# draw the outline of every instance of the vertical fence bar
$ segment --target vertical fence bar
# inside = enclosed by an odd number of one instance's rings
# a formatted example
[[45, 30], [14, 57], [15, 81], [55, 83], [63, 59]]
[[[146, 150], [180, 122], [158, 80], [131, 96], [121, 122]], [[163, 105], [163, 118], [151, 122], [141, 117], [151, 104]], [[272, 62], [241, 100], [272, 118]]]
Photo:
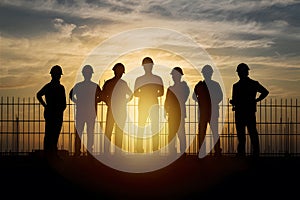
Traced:
[[295, 135], [296, 139], [296, 153], [300, 153], [298, 151], [298, 124], [299, 126], [298, 117], [298, 102], [297, 104], [298, 100], [297, 98], [296, 100], [296, 111], [295, 109], [296, 115], [295, 113], [296, 117], [296, 120], [295, 118], [296, 122], [296, 126], [295, 129], [296, 137]]
[[0, 110], [1, 114], [1, 121], [0, 132], [1, 130], [0, 137], [0, 147], [1, 153], [3, 151], [2, 147], [3, 143], [2, 145], [3, 141], [3, 122], [4, 124], [3, 120], [4, 122], [3, 115], [3, 97], [1, 97], [1, 112]]
[[32, 149], [35, 149], [35, 137], [36, 131], [35, 128], [36, 118], [35, 114], [36, 115], [35, 111], [36, 103], [34, 96], [33, 98], [33, 123], [32, 121], [33, 125], [33, 145]]

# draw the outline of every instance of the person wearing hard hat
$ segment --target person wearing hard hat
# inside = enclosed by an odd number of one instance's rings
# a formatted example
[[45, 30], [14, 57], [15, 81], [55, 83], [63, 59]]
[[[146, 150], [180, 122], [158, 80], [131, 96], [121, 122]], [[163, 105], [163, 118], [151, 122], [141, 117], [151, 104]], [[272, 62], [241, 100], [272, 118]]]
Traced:
[[58, 153], [58, 141], [63, 121], [63, 113], [66, 108], [66, 99], [65, 90], [64, 86], [60, 83], [61, 75], [63, 74], [61, 66], [56, 65], [51, 68], [50, 73], [52, 78], [50, 82], [45, 85], [37, 92], [36, 96], [41, 105], [44, 107], [45, 128], [44, 145], [44, 152], [46, 157], [50, 159], [55, 159], [59, 158]]
[[101, 103], [101, 90], [99, 85], [91, 80], [92, 76], [94, 72], [91, 65], [85, 65], [82, 69], [82, 73], [84, 80], [75, 84], [75, 86], [70, 90], [69, 95], [70, 100], [74, 102], [76, 106], [75, 119], [76, 131], [77, 133], [75, 139], [75, 156], [81, 156], [81, 140], [85, 125], [86, 125], [87, 135], [87, 144], [88, 156], [93, 152], [94, 140], [94, 133], [95, 121], [97, 114], [97, 106], [100, 101]]
[[145, 74], [139, 77], [135, 80], [134, 89], [134, 96], [139, 98], [138, 103], [138, 129], [136, 145], [136, 149], [137, 153], [143, 153], [144, 151], [143, 146], [145, 126], [148, 118], [149, 117], [151, 121], [152, 146], [152, 151], [157, 151], [159, 146], [159, 111], [158, 98], [164, 95], [164, 91], [163, 82], [160, 76], [156, 75], [152, 72], [154, 64], [153, 60], [149, 57], [145, 57], [142, 61], [142, 65], [145, 72]]
[[198, 101], [199, 111], [199, 115], [200, 117], [198, 125], [198, 136], [199, 156], [203, 157], [206, 153], [206, 145], [205, 140], [207, 129], [207, 125], [209, 124], [213, 134], [214, 154], [216, 156], [220, 156], [222, 151], [220, 144], [219, 130], [218, 126], [219, 110], [219, 105], [223, 98], [223, 93], [221, 88], [218, 82], [212, 80], [213, 69], [210, 65], [206, 65], [202, 68], [201, 72], [204, 78], [204, 80], [197, 83], [194, 88], [194, 99]]
[[167, 90], [166, 97], [164, 104], [165, 111], [168, 119], [168, 141], [169, 153], [175, 155], [177, 154], [176, 144], [177, 138], [176, 140], [176, 135], [178, 136], [180, 144], [180, 153], [185, 154], [186, 148], [185, 122], [186, 114], [186, 108], [185, 104], [187, 100], [190, 93], [190, 90], [186, 82], [181, 80], [183, 75], [183, 70], [179, 67], [174, 67], [170, 73], [174, 82], [174, 84], [170, 86]]
[[[235, 121], [238, 140], [237, 152], [237, 156], [241, 157], [245, 157], [245, 147], [246, 141], [245, 128], [247, 127], [249, 134], [252, 147], [252, 154], [254, 157], [258, 157], [260, 152], [258, 132], [256, 126], [256, 103], [266, 98], [269, 93], [269, 91], [257, 81], [253, 80], [249, 77], [249, 67], [246, 63], [241, 63], [237, 65], [236, 71], [239, 77], [239, 81], [233, 84], [232, 93], [232, 98], [230, 101], [233, 107], [233, 111], [235, 111]], [[257, 97], [257, 93], [261, 94]]]
[[125, 81], [121, 79], [125, 71], [125, 66], [121, 63], [116, 63], [112, 69], [114, 72], [114, 77], [106, 81], [105, 82], [102, 88], [103, 100], [107, 106], [107, 112], [106, 119], [105, 134], [106, 138], [104, 141], [104, 151], [107, 155], [110, 151], [109, 147], [111, 147], [112, 131], [115, 126], [115, 151], [116, 155], [121, 155], [122, 149], [123, 134], [127, 115], [127, 103], [133, 98], [132, 92], [128, 85]]

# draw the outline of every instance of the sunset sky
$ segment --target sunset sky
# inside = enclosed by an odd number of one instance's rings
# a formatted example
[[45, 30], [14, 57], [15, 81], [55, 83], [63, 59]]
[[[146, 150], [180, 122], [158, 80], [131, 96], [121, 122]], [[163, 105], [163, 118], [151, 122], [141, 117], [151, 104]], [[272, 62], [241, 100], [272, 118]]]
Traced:
[[[300, 2], [291, 0], [242, 1], [234, 0], [230, 1], [172, 0], [159, 1], [117, 0], [88, 0], [84, 1], [74, 0], [50, 0], [44, 1], [0, 0], [0, 96], [33, 97], [40, 88], [50, 80], [49, 71], [52, 66], [58, 64], [63, 67], [64, 74], [61, 81], [68, 92], [76, 80], [76, 75], [93, 50], [112, 37], [121, 33], [137, 29], [153, 27], [175, 31], [193, 40], [209, 54], [224, 83], [224, 93], [229, 97], [231, 93], [231, 85], [238, 80], [235, 70], [238, 63], [245, 62], [250, 66], [250, 77], [257, 80], [270, 90], [269, 97], [284, 98], [300, 98]], [[140, 64], [144, 55], [151, 55], [157, 64], [164, 65], [171, 67], [178, 65], [187, 69], [187, 62], [170, 52], [160, 53], [164, 50], [139, 50], [138, 55], [130, 57], [136, 49], [126, 55], [120, 55], [119, 61], [123, 62], [131, 70]], [[192, 83], [199, 81], [190, 70], [186, 70], [185, 79]], [[186, 44], [182, 39], [171, 45], [181, 48], [187, 49]], [[108, 77], [112, 75], [110, 66], [94, 66], [107, 69]], [[125, 41], [113, 45], [124, 48]], [[162, 41], [169, 41], [167, 36]], [[190, 54], [194, 53], [191, 47]], [[102, 52], [109, 54], [115, 52]], [[96, 76], [94, 81], [98, 81]], [[199, 68], [204, 66], [195, 66]]]

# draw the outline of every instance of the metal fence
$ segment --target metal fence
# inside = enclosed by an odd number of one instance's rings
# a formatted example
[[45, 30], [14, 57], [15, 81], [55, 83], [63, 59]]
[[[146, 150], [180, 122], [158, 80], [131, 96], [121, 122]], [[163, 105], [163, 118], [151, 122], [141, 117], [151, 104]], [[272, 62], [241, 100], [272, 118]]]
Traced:
[[[43, 108], [35, 98], [27, 98], [1, 97], [0, 106], [0, 151], [1, 155], [22, 154], [28, 154], [34, 151], [43, 149], [44, 128], [45, 124], [43, 116]], [[266, 99], [257, 105], [257, 128], [259, 133], [261, 153], [262, 155], [281, 156], [300, 156], [299, 111], [298, 99]], [[228, 100], [224, 100], [220, 105], [219, 130], [221, 145], [224, 154], [231, 155], [236, 153], [237, 141], [234, 119], [234, 114]], [[76, 133], [74, 117], [75, 104], [68, 102], [64, 115], [63, 125], [59, 139], [58, 148], [61, 150], [66, 150], [71, 156], [74, 152], [74, 144]], [[187, 111], [187, 116], [185, 124], [188, 147], [187, 154], [196, 154], [199, 148], [196, 135], [198, 131], [198, 110], [197, 103], [190, 99], [186, 105]], [[94, 153], [103, 153], [104, 134], [106, 119], [106, 105], [102, 102], [98, 104], [98, 114], [96, 121], [94, 140]], [[134, 148], [134, 142], [130, 135], [136, 133], [136, 129], [132, 128], [133, 126], [127, 124], [125, 133], [126, 132], [131, 134], [124, 134], [123, 141], [123, 147], [124, 151], [131, 152]], [[160, 147], [168, 145], [168, 138], [167, 122], [162, 116], [160, 122], [161, 130], [159, 134]], [[134, 119], [134, 124], [137, 124], [137, 101], [135, 98], [128, 106], [128, 115]], [[206, 140], [207, 149], [210, 150], [213, 144], [211, 130], [208, 128]], [[145, 141], [144, 144], [146, 151], [151, 151], [151, 140]], [[248, 155], [251, 151], [251, 146], [250, 139], [247, 138], [246, 146]], [[84, 150], [87, 138], [85, 132], [82, 138], [82, 148]], [[159, 104], [162, 105], [162, 99]]]

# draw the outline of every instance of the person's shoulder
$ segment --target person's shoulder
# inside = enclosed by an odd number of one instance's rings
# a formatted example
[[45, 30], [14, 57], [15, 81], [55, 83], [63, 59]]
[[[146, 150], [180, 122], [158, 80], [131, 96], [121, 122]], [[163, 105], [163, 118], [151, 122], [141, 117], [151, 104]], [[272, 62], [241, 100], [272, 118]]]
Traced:
[[186, 81], [182, 81], [181, 84], [183, 87], [187, 87], [188, 88], [189, 87]]
[[249, 78], [248, 80], [250, 84], [254, 86], [255, 84], [256, 86], [260, 85], [259, 81]]
[[238, 82], [233, 83], [233, 87], [235, 87], [239, 85], [240, 83], [240, 81], [236, 81]]
[[95, 82], [91, 82], [93, 86], [98, 87], [99, 85], [99, 84]]
[[201, 87], [205, 84], [204, 81], [201, 80], [199, 81], [198, 82], [195, 86], [195, 88]]
[[216, 80], [211, 80], [212, 84], [216, 85], [220, 85], [219, 82], [215, 81]]
[[161, 80], [163, 79], [159, 76], [155, 74], [153, 74], [154, 77]]
[[74, 88], [77, 87], [81, 86], [84, 82], [82, 81], [78, 82], [74, 85]]

